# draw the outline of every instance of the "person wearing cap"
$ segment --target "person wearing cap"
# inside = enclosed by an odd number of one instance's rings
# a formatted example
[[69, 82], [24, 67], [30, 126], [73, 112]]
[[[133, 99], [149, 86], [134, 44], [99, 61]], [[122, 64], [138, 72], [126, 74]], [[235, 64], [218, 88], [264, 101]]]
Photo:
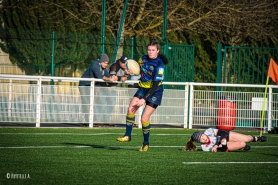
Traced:
[[[111, 65], [109, 68], [109, 73], [111, 76], [115, 76], [117, 79], [117, 81], [123, 81], [123, 82], [129, 79], [128, 78], [128, 77], [131, 73], [131, 71], [127, 70], [126, 67], [126, 63], [128, 59], [128, 57], [124, 56], [122, 56], [122, 57], [112, 64]], [[118, 84], [116, 83], [110, 83], [110, 86], [115, 86]]]
[[[109, 62], [109, 56], [108, 58], [107, 54], [102, 54], [100, 58], [96, 60], [89, 66], [81, 77], [82, 78], [95, 78], [104, 80], [105, 82], [96, 82], [95, 85], [98, 86], [110, 86], [106, 82], [112, 82], [117, 81], [117, 79], [109, 74], [108, 70], [107, 69]], [[79, 86], [90, 86], [92, 82], [88, 81], [80, 81], [79, 84]]]
[[[99, 88], [100, 86], [105, 87], [109, 87], [109, 83], [107, 82], [114, 82], [118, 80], [115, 76], [111, 76], [108, 71], [107, 67], [109, 63], [109, 58], [107, 54], [102, 54], [100, 58], [101, 59], [97, 59], [89, 66], [81, 77], [82, 78], [95, 78], [104, 80], [104, 82], [95, 82], [95, 86], [96, 86], [95, 90], [95, 94], [100, 94], [102, 93], [105, 97], [105, 91]], [[83, 115], [85, 120], [84, 122], [89, 122], [90, 102], [90, 90], [91, 82], [89, 81], [82, 81], [82, 79], [79, 83], [79, 89], [81, 97]], [[100, 101], [100, 104], [106, 104], [106, 98], [97, 98], [99, 99], [95, 101]], [[95, 113], [99, 113], [102, 111], [98, 107], [95, 109]], [[99, 114], [95, 114], [94, 119], [95, 122], [99, 118]], [[82, 126], [87, 126], [87, 124], [83, 122]]]
[[185, 151], [197, 151], [197, 148], [194, 142], [197, 142], [201, 144], [201, 148], [203, 151], [218, 152], [228, 152], [240, 150], [247, 151], [251, 149], [250, 145], [246, 145], [246, 143], [251, 142], [264, 142], [268, 139], [264, 136], [257, 136], [245, 135], [240, 133], [229, 131], [216, 129], [212, 128], [207, 128], [204, 132], [200, 132], [198, 131], [193, 133], [190, 138], [186, 145], [183, 149]]

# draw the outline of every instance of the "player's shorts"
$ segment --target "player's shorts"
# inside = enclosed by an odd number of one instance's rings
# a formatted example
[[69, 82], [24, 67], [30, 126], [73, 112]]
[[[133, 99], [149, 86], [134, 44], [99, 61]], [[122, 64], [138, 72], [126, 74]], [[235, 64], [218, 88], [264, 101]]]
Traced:
[[220, 130], [218, 130], [217, 136], [220, 136], [222, 140], [224, 137], [228, 143], [229, 139], [229, 135], [230, 131]]
[[[229, 137], [230, 131], [220, 130], [218, 130], [217, 136], [220, 136], [220, 140], [221, 139], [225, 138], [227, 142], [229, 141]], [[218, 151], [223, 152], [227, 152], [228, 150], [227, 145], [224, 145], [226, 146], [222, 146], [221, 148], [218, 148]]]
[[[146, 102], [146, 104], [151, 106], [151, 107], [155, 108], [159, 105], [161, 104], [163, 93], [164, 90], [162, 85], [160, 85], [153, 94], [153, 95], [148, 98]], [[139, 88], [135, 94], [134, 97], [143, 98], [145, 95], [149, 90], [149, 88]]]

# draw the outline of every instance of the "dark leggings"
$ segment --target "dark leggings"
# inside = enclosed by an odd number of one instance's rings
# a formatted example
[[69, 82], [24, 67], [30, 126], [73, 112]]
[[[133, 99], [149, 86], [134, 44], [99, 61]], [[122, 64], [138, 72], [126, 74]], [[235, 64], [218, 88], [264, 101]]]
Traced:
[[[229, 141], [229, 137], [230, 131], [220, 130], [218, 130], [217, 136], [220, 136], [220, 141], [225, 138], [227, 142]], [[219, 148], [218, 147], [218, 151], [224, 152], [228, 151], [227, 145], [225, 145]]]

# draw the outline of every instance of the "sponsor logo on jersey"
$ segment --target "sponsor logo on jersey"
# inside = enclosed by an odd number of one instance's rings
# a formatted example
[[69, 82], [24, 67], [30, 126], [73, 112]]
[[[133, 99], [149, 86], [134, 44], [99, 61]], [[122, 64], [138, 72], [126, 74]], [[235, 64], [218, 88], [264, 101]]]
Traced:
[[164, 68], [158, 68], [158, 74], [163, 74], [164, 72]]
[[152, 101], [156, 101], [158, 99], [156, 97], [152, 97]]
[[147, 72], [148, 75], [152, 75], [152, 72], [150, 71]]
[[163, 80], [163, 77], [159, 76], [158, 75], [155, 79], [156, 81], [160, 81]]

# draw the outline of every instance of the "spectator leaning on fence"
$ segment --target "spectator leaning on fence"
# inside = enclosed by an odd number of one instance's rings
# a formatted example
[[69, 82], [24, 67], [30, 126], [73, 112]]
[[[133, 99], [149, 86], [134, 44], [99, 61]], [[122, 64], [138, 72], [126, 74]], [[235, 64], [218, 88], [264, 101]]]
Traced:
[[[109, 71], [108, 73], [107, 67], [109, 63], [109, 58], [106, 54], [102, 54], [100, 58], [96, 60], [88, 67], [84, 73], [81, 78], [95, 78], [104, 80], [106, 82], [95, 82], [96, 89], [95, 90], [95, 94], [100, 94], [102, 90], [97, 88], [97, 87], [102, 86], [106, 87], [109, 86], [109, 82], [113, 82], [118, 80], [115, 76], [110, 76]], [[91, 82], [89, 81], [80, 81], [79, 84], [79, 88], [81, 99], [82, 105], [82, 109], [85, 121], [86, 122], [88, 123], [89, 119], [90, 107], [90, 88]], [[83, 127], [87, 125], [83, 123]], [[97, 119], [97, 116], [95, 116], [94, 119]], [[97, 112], [97, 111], [98, 110], [94, 111]], [[98, 98], [101, 99], [103, 98]]]
[[204, 132], [194, 132], [190, 138], [186, 145], [183, 149], [185, 151], [197, 151], [197, 146], [193, 143], [196, 142], [201, 143], [201, 147], [203, 151], [218, 152], [228, 152], [240, 150], [247, 151], [251, 149], [251, 147], [245, 144], [248, 142], [264, 142], [268, 139], [264, 136], [256, 136], [246, 135], [239, 133], [211, 128], [207, 128]]
[[[111, 122], [112, 119], [113, 121], [112, 113], [116, 103], [116, 98], [117, 92], [116, 94], [116, 89], [112, 87], [118, 86], [116, 85], [119, 83], [108, 83], [108, 86], [112, 88], [107, 88], [105, 92], [106, 96], [106, 100], [107, 105], [103, 110], [102, 112], [103, 116], [103, 121], [107, 123]], [[123, 82], [127, 80], [129, 75], [131, 73], [130, 71], [126, 69], [126, 61], [129, 59], [125, 56], [122, 56], [121, 58], [117, 60], [108, 67], [108, 71], [111, 77], [112, 75], [117, 81], [121, 81]]]
[[[124, 81], [122, 82], [126, 81], [131, 73], [131, 71], [127, 70], [126, 67], [126, 63], [128, 59], [126, 56], [122, 56], [122, 57], [112, 64], [111, 65], [109, 68], [109, 72], [111, 76], [115, 76], [117, 77], [117, 81]], [[115, 86], [118, 84], [116, 83], [110, 83], [110, 86]]]

